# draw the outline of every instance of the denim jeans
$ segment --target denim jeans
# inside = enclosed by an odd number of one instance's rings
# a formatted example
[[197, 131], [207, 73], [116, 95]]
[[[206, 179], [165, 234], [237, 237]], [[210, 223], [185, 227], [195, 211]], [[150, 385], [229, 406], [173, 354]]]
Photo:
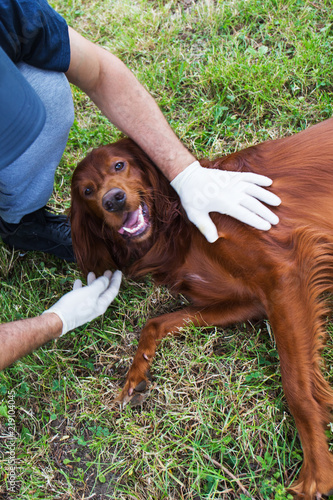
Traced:
[[37, 93], [44, 104], [46, 112], [46, 121], [40, 134], [37, 138], [19, 158], [6, 167], [0, 170], [0, 215], [7, 223], [18, 223], [23, 216], [36, 210], [46, 205], [53, 191], [54, 175], [67, 143], [69, 131], [74, 121], [74, 110], [71, 90], [65, 74], [38, 69], [21, 62], [17, 67]]

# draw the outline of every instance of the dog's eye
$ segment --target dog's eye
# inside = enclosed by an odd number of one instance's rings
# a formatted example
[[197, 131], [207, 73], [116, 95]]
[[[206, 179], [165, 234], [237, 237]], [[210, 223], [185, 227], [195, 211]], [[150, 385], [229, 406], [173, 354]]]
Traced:
[[84, 194], [86, 196], [90, 196], [93, 192], [93, 188], [89, 187], [87, 187], [86, 189], [85, 187]]
[[123, 169], [125, 165], [125, 163], [121, 161], [118, 162], [114, 164], [116, 165], [114, 167], [116, 171], [119, 171]]

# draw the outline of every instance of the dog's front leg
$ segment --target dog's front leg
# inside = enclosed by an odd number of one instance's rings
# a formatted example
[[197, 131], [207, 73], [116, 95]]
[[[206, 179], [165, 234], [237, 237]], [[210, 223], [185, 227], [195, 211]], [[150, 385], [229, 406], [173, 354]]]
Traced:
[[131, 367], [128, 373], [125, 385], [116, 401], [122, 404], [125, 404], [132, 399], [136, 389], [140, 391], [144, 389], [148, 379], [147, 376], [150, 365], [154, 357], [157, 346], [164, 337], [168, 335], [175, 335], [179, 334], [182, 328], [191, 322], [196, 326], [226, 326], [239, 321], [243, 321], [247, 319], [259, 318], [263, 316], [264, 312], [259, 303], [249, 300], [242, 303], [226, 302], [199, 309], [194, 307], [189, 307], [176, 312], [163, 315], [148, 321], [141, 333], [138, 348]]
[[177, 335], [185, 325], [192, 322], [199, 326], [207, 323], [203, 318], [202, 313], [196, 308], [187, 308], [176, 312], [162, 315], [147, 322], [142, 331], [140, 337], [137, 351], [127, 376], [126, 382], [124, 387], [120, 394], [115, 401], [124, 405], [132, 399], [136, 392], [145, 390], [148, 379], [149, 367], [155, 355], [156, 349], [161, 340], [168, 335]]

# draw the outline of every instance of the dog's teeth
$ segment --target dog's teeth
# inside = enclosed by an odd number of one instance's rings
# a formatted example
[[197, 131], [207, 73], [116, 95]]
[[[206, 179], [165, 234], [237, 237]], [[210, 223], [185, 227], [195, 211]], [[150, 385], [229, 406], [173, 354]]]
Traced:
[[132, 229], [124, 227], [123, 228], [124, 230], [129, 233], [134, 233], [132, 232], [136, 231], [136, 229]]
[[128, 232], [128, 233], [132, 234], [136, 232], [143, 227], [144, 223], [144, 218], [142, 210], [142, 206], [140, 204], [139, 208], [138, 221], [137, 220], [138, 224], [134, 227], [132, 228], [128, 228], [124, 226], [123, 227], [124, 231]]

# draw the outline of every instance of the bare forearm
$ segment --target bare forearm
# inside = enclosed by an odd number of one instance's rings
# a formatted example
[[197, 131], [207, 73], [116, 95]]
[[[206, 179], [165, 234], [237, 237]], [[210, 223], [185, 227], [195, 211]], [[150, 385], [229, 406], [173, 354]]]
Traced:
[[[118, 60], [113, 62], [113, 69], [117, 66], [117, 78], [112, 77], [109, 67], [108, 60], [114, 56], [104, 51], [103, 57], [106, 62], [102, 65], [105, 69], [99, 89], [92, 93], [91, 98], [108, 118], [121, 130], [138, 143], [141, 147], [163, 172], [169, 180], [173, 179], [177, 174], [194, 161], [193, 157], [180, 142], [168, 124], [156, 103], [149, 93], [143, 88], [129, 70]], [[115, 98], [104, 99], [103, 96], [111, 96]]]
[[17, 321], [0, 325], [0, 370], [2, 370], [18, 359], [38, 348], [50, 340], [60, 336], [62, 329], [62, 322], [56, 313], [47, 314], [34, 318]]
[[[192, 154], [185, 148], [171, 129], [153, 98], [142, 86], [131, 72], [117, 57], [103, 49], [92, 44], [78, 35], [75, 31], [70, 30], [72, 58], [70, 70], [67, 74], [70, 81], [78, 86], [88, 94], [110, 121], [127, 135], [137, 142], [162, 171], [170, 181], [175, 176], [195, 160]], [[91, 50], [91, 57], [86, 56]]]

